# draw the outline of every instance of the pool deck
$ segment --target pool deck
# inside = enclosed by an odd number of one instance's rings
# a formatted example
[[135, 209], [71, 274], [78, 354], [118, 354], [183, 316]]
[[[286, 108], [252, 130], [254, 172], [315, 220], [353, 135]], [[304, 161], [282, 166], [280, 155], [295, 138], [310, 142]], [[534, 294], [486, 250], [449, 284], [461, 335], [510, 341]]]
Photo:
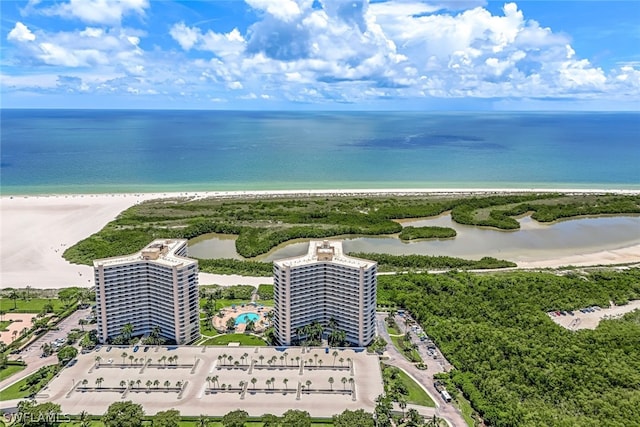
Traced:
[[[221, 332], [228, 332], [226, 325], [229, 318], [236, 318], [243, 314], [253, 313], [259, 315], [259, 320], [255, 322], [255, 331], [261, 331], [267, 328], [268, 322], [264, 315], [273, 309], [270, 307], [265, 307], [255, 303], [248, 303], [243, 306], [227, 307], [220, 310], [223, 314], [223, 317], [214, 316], [213, 321], [213, 325], [215, 329]], [[236, 324], [235, 332], [240, 333], [245, 332], [246, 323], [242, 323]]]

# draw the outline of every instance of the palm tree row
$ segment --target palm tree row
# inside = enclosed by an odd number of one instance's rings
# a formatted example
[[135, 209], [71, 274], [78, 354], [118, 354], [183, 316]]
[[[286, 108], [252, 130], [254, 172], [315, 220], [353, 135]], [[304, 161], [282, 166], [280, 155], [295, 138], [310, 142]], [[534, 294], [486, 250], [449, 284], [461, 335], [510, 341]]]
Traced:
[[[125, 380], [121, 380], [119, 384], [120, 388], [127, 388], [128, 385], [130, 389], [135, 387], [139, 389], [141, 386], [142, 382], [141, 378], [137, 380], [129, 380], [128, 382]], [[157, 379], [152, 380], [148, 379], [145, 384], [148, 390], [150, 390], [152, 386], [156, 389], [159, 389], [160, 383], [161, 382]], [[100, 389], [104, 381], [104, 377], [100, 377], [95, 380], [96, 387]], [[89, 381], [86, 378], [81, 381], [81, 386], [86, 387]], [[168, 380], [164, 381], [164, 385], [168, 390], [172, 383]], [[175, 385], [176, 388], [181, 388], [183, 384], [183, 381], [177, 381]]]

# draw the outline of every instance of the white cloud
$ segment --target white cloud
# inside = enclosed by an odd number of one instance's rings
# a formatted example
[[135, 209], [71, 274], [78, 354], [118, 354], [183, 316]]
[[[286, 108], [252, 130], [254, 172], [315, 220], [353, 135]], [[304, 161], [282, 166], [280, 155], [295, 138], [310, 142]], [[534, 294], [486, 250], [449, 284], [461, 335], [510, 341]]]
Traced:
[[199, 29], [194, 29], [186, 26], [183, 21], [175, 25], [174, 24], [170, 30], [170, 34], [174, 40], [176, 40], [184, 50], [190, 50], [198, 41], [201, 36], [201, 33]]
[[[25, 9], [58, 16], [77, 18], [86, 23], [84, 28], [54, 32], [38, 29], [31, 31], [23, 22], [17, 22], [6, 39], [21, 47], [13, 51], [14, 59], [32, 67], [34, 63], [68, 68], [64, 75], [75, 77], [83, 71], [82, 82], [65, 79], [65, 90], [127, 93], [135, 89], [140, 94], [226, 100], [245, 99], [322, 103], [335, 101], [349, 103], [381, 98], [448, 98], [463, 97], [486, 98], [590, 98], [596, 96], [631, 98], [640, 94], [640, 63], [627, 63], [610, 70], [599, 68], [575, 51], [568, 37], [527, 18], [515, 3], [506, 3], [501, 11], [495, 14], [483, 7], [484, 0], [450, 1], [389, 0], [370, 4], [365, 0], [244, 0], [257, 13], [258, 19], [246, 28], [220, 31], [216, 19], [190, 25], [182, 21], [169, 24], [169, 34], [176, 44], [169, 47], [157, 45], [145, 53], [145, 32], [121, 27], [123, 16], [144, 16], [147, 8], [163, 4], [144, 0], [69, 0], [55, 5], [33, 1]], [[90, 80], [91, 73], [111, 76], [107, 78]]]
[[184, 50], [190, 50], [193, 48], [200, 50], [208, 51], [220, 56], [238, 55], [245, 49], [245, 40], [239, 31], [235, 28], [228, 33], [217, 33], [210, 30], [205, 34], [198, 28], [188, 27], [182, 22], [172, 26], [170, 30], [170, 34], [174, 40], [176, 40]]
[[290, 22], [301, 16], [302, 12], [302, 9], [307, 9], [311, 7], [313, 1], [303, 0], [299, 1], [289, 0], [246, 0], [246, 3], [255, 9], [260, 10], [276, 18], [285, 22]]
[[[119, 25], [126, 14], [134, 13], [144, 17], [145, 9], [149, 7], [148, 0], [69, 0], [69, 2], [55, 5], [38, 11], [46, 15], [55, 15], [67, 18], [75, 18], [87, 23], [96, 24]], [[33, 4], [31, 4], [31, 10], [33, 10]]]
[[36, 37], [30, 30], [27, 26], [20, 22], [16, 22], [15, 27], [8, 33], [7, 40], [20, 42], [35, 41]]

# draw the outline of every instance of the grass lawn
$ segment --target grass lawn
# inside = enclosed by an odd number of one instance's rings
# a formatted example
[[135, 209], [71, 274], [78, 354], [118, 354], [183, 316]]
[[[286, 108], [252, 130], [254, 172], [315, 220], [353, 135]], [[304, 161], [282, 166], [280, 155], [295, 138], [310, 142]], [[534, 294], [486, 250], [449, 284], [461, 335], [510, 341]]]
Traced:
[[35, 298], [30, 299], [27, 301], [19, 299], [15, 300], [16, 307], [14, 310], [14, 300], [6, 298], [2, 298], [0, 301], [0, 311], [5, 311], [8, 315], [12, 312], [21, 313], [34, 313], [36, 314], [41, 312], [46, 304], [51, 303], [53, 307], [54, 312], [57, 313], [63, 312], [65, 308], [61, 300], [57, 299]]
[[431, 407], [435, 407], [436, 405], [426, 392], [422, 389], [423, 388], [407, 375], [404, 371], [399, 371], [399, 377], [408, 390], [407, 402], [419, 405]]
[[225, 334], [217, 337], [211, 338], [199, 345], [226, 345], [231, 342], [238, 342], [242, 345], [253, 346], [266, 346], [267, 344], [265, 341], [258, 337], [252, 335], [240, 334]]
[[[39, 375], [39, 372], [35, 372], [35, 373], [21, 380], [2, 391], [2, 394], [0, 398], [0, 401], [19, 399], [27, 397], [32, 393], [31, 388], [26, 386], [28, 380], [32, 377]], [[54, 375], [54, 371], [55, 365], [47, 367], [47, 374], [45, 378], [39, 382], [36, 388], [38, 391], [51, 380]], [[26, 388], [23, 390], [22, 388]]]
[[267, 307], [273, 307], [274, 305], [274, 301], [273, 299], [270, 299], [266, 300], [261, 300], [257, 301], [258, 304], [263, 305]]
[[390, 335], [402, 335], [402, 334], [394, 320], [391, 327], [387, 322], [387, 330]]
[[6, 367], [2, 369], [0, 369], [0, 381], [1, 381], [9, 377], [18, 372], [22, 371], [27, 366], [23, 365], [6, 365]]
[[0, 321], [0, 331], [5, 331], [7, 328], [11, 323], [10, 321]]
[[395, 336], [391, 335], [390, 337], [394, 345], [408, 360], [412, 362], [419, 363], [424, 362], [416, 349], [412, 349], [408, 352], [404, 351], [403, 340], [403, 335], [399, 336]]
[[[219, 310], [223, 308], [232, 306], [233, 305], [240, 306], [243, 304], [248, 304], [252, 301], [244, 299], [216, 299], [216, 310]], [[206, 298], [200, 298], [200, 308], [203, 308], [207, 300]]]
[[463, 393], [458, 393], [458, 395], [455, 402], [458, 407], [459, 408], [466, 423], [470, 427], [475, 427], [475, 422], [473, 416], [474, 411], [470, 403], [462, 394]]

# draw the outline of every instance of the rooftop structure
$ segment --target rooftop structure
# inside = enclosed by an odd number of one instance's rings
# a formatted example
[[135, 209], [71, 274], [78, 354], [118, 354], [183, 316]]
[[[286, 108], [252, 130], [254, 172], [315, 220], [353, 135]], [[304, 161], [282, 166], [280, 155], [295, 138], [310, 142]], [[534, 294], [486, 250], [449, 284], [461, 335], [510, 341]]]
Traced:
[[134, 335], [149, 334], [156, 327], [160, 327], [160, 336], [180, 344], [190, 343], [199, 337], [198, 265], [196, 260], [187, 258], [187, 240], [166, 240], [154, 241], [137, 253], [130, 255], [94, 260], [98, 338], [103, 343], [121, 334], [123, 327], [128, 323], [133, 324]]
[[375, 310], [376, 306], [377, 266], [374, 262], [344, 255], [341, 241], [324, 241], [311, 241], [307, 255], [274, 261], [274, 324], [278, 341], [284, 345], [289, 345], [304, 338], [303, 328], [314, 322], [320, 323], [327, 335], [333, 328], [346, 332], [346, 340], [353, 345], [362, 346], [368, 345], [373, 339], [375, 334]]

